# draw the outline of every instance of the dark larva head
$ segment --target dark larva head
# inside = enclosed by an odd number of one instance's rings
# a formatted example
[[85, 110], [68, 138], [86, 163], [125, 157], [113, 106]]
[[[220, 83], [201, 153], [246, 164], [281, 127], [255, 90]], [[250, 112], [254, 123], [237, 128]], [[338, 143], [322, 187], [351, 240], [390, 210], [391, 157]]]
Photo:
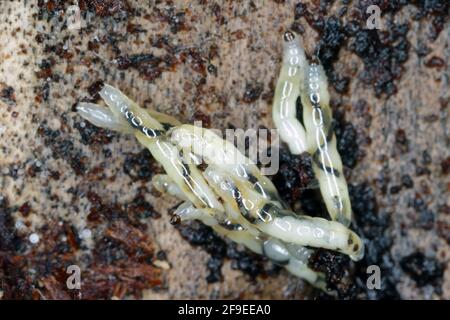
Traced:
[[291, 30], [290, 32], [289, 30], [284, 33], [283, 38], [285, 42], [291, 42], [295, 39], [295, 35]]
[[176, 214], [172, 215], [172, 216], [170, 220], [170, 222], [172, 225], [176, 225], [180, 223], [181, 221], [181, 217], [179, 215]]
[[350, 257], [353, 261], [358, 261], [362, 259], [364, 255], [364, 245], [357, 235], [352, 232], [349, 235], [347, 243]]

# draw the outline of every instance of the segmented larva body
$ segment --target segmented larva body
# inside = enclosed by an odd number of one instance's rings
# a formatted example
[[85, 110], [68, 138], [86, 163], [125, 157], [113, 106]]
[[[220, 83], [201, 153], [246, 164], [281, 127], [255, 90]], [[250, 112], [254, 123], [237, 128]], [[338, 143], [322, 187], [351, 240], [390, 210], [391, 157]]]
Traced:
[[306, 139], [306, 133], [304, 128], [297, 118], [296, 102], [304, 85], [304, 71], [307, 65], [305, 54], [300, 42], [300, 38], [293, 33], [288, 32], [284, 34], [283, 53], [283, 62], [281, 67], [279, 79], [277, 83], [274, 98], [273, 110], [272, 114], [274, 123], [279, 130], [280, 138], [287, 143], [290, 149], [293, 154], [300, 154], [307, 150]]
[[301, 93], [301, 98], [303, 109], [303, 118], [307, 133], [308, 145], [308, 151], [312, 156], [312, 167], [315, 175], [319, 182], [321, 193], [323, 197], [328, 211], [332, 219], [338, 221], [347, 226], [351, 224], [352, 213], [347, 184], [343, 171], [341, 158], [337, 150], [337, 144], [335, 135], [332, 126], [332, 113], [329, 104], [329, 94], [327, 88], [327, 82], [325, 73], [322, 66], [313, 63], [306, 70], [305, 90]]
[[[300, 44], [298, 36], [288, 30], [283, 37], [284, 42], [283, 47], [284, 55], [279, 79], [277, 84], [273, 106], [273, 114], [274, 122], [280, 133], [280, 138], [287, 144], [292, 154], [299, 154], [305, 151], [311, 155], [313, 170], [318, 181], [321, 193], [331, 218], [346, 226], [350, 225], [352, 214], [347, 185], [342, 168], [342, 162], [336, 146], [336, 138], [332, 129], [332, 114], [329, 104], [329, 95], [327, 87], [327, 80], [322, 66], [314, 63], [310, 65], [307, 60], [302, 48], [298, 48]], [[287, 72], [292, 65], [291, 47], [297, 48], [295, 52], [303, 52], [296, 56], [301, 60], [296, 64], [302, 70], [291, 72], [292, 76]], [[298, 83], [299, 90], [292, 90], [289, 99], [284, 99], [284, 88], [291, 87], [288, 83]], [[296, 110], [297, 99], [301, 99], [302, 115], [292, 111], [283, 114], [283, 110]], [[287, 132], [285, 128], [291, 127], [293, 122], [302, 128]], [[300, 145], [305, 147], [301, 150], [296, 146]]]
[[78, 104], [78, 113], [84, 118], [97, 126], [135, 135], [139, 142], [149, 149], [154, 158], [164, 167], [166, 175], [155, 175], [152, 182], [157, 189], [170, 194], [184, 201], [174, 213], [173, 220], [177, 222], [196, 219], [210, 226], [218, 233], [225, 236], [259, 254], [263, 254], [292, 273], [308, 281], [319, 288], [325, 288], [324, 275], [310, 269], [307, 265], [312, 250], [304, 246], [335, 250], [348, 255], [356, 261], [363, 256], [363, 246], [358, 236], [338, 222], [299, 215], [289, 210], [281, 200], [273, 183], [232, 144], [224, 140], [210, 130], [190, 125], [182, 124], [172, 117], [140, 108], [116, 88], [106, 85], [99, 93], [109, 108], [105, 108], [95, 104], [83, 103]]

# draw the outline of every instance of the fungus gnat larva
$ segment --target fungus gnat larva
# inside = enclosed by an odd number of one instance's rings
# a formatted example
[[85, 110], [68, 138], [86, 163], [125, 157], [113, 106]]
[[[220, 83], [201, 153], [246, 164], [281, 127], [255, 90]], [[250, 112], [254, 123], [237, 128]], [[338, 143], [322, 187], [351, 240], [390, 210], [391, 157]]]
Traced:
[[[179, 222], [196, 219], [211, 227], [218, 233], [283, 266], [291, 273], [322, 289], [326, 290], [325, 275], [308, 268], [308, 260], [314, 248], [325, 248], [347, 254], [355, 261], [362, 258], [364, 251], [361, 239], [343, 223], [339, 215], [335, 215], [337, 221], [328, 221], [322, 218], [311, 217], [293, 212], [284, 204], [271, 180], [261, 174], [260, 169], [247, 158], [232, 144], [226, 141], [210, 130], [181, 123], [173, 117], [141, 108], [117, 89], [105, 84], [100, 93], [108, 108], [89, 103], [79, 103], [77, 107], [79, 115], [95, 125], [127, 134], [133, 134], [162, 166], [166, 173], [153, 176], [152, 183], [157, 189], [184, 201], [176, 210], [172, 221]], [[287, 78], [289, 88], [285, 87], [286, 79], [280, 80], [275, 97], [274, 119], [276, 124], [286, 129], [281, 138], [288, 142], [292, 152], [296, 154], [318, 150], [317, 146], [312, 144], [310, 127], [304, 128], [296, 118], [295, 103], [298, 96], [307, 97], [306, 86], [310, 81], [305, 78], [305, 69], [309, 68], [298, 38], [293, 33], [286, 33], [285, 42], [295, 41], [293, 46], [286, 45], [285, 58], [289, 60], [289, 65], [282, 64], [282, 77]], [[334, 159], [335, 139], [333, 135], [334, 143], [328, 149]], [[341, 166], [333, 163], [335, 170], [342, 170]], [[317, 173], [320, 182], [323, 177]], [[308, 121], [314, 120], [302, 116]]]
[[[352, 214], [347, 185], [342, 168], [342, 162], [336, 146], [336, 138], [332, 129], [332, 115], [329, 103], [329, 95], [327, 87], [327, 80], [322, 66], [315, 63], [309, 64], [301, 47], [299, 37], [290, 31], [284, 33], [283, 60], [279, 79], [276, 88], [273, 106], [273, 117], [275, 125], [280, 131], [280, 137], [288, 146], [292, 154], [299, 154], [305, 151], [311, 155], [312, 159], [313, 170], [318, 181], [321, 193], [331, 218], [347, 226], [350, 225]], [[296, 114], [296, 102], [299, 98], [302, 105], [303, 114]], [[295, 89], [286, 91], [286, 87]], [[296, 53], [294, 61], [292, 52]], [[290, 130], [285, 128], [297, 128]]]

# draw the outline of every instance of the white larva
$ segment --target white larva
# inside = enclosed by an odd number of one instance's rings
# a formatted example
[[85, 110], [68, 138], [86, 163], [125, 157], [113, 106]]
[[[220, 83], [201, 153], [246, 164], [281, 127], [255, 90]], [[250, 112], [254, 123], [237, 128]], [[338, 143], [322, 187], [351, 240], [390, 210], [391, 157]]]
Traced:
[[[83, 103], [79, 104], [79, 115], [98, 126], [125, 133], [134, 134], [140, 143], [149, 149], [154, 158], [164, 167], [166, 175], [157, 175], [152, 179], [155, 187], [180, 199], [183, 203], [175, 212], [175, 220], [182, 221], [196, 219], [211, 227], [218, 233], [260, 254], [264, 254], [276, 262], [283, 265], [287, 270], [320, 288], [325, 289], [324, 275], [310, 269], [307, 264], [311, 251], [303, 246], [327, 248], [347, 254], [354, 260], [360, 259], [363, 253], [362, 243], [358, 236], [338, 222], [330, 222], [320, 218], [313, 218], [295, 214], [283, 204], [273, 183], [266, 177], [262, 175], [258, 167], [253, 164], [230, 143], [222, 139], [210, 130], [182, 124], [172, 117], [155, 112], [142, 109], [118, 90], [107, 85], [99, 92], [109, 108]], [[287, 223], [291, 225], [290, 230], [279, 226]], [[307, 136], [303, 137], [306, 146]]]
[[289, 145], [290, 151], [294, 154], [300, 154], [307, 150], [306, 139], [306, 134], [305, 130], [297, 118], [296, 109], [296, 101], [300, 94], [300, 90], [303, 85], [303, 78], [302, 71], [305, 68], [306, 58], [298, 36], [289, 31], [284, 34], [283, 53], [283, 60], [278, 81], [276, 86], [273, 105], [273, 120], [276, 126], [279, 130], [280, 138]]
[[[320, 190], [329, 214], [332, 219], [349, 227], [352, 218], [351, 205], [347, 185], [342, 168], [342, 162], [336, 146], [336, 139], [331, 127], [332, 116], [329, 104], [329, 96], [326, 76], [322, 66], [314, 63], [310, 65], [307, 60], [298, 40], [298, 36], [289, 31], [285, 33], [283, 45], [284, 56], [273, 104], [273, 120], [280, 133], [281, 140], [287, 144], [292, 154], [300, 154], [298, 145], [304, 145], [303, 151], [308, 152], [312, 157], [313, 170], [318, 181]], [[295, 47], [297, 52], [302, 52], [298, 56], [299, 60], [295, 60], [299, 70], [294, 73], [286, 71], [291, 67], [290, 57], [292, 56], [291, 45]], [[301, 88], [290, 91], [289, 100], [284, 99], [284, 94], [277, 92], [283, 92], [282, 88], [285, 83], [298, 83]], [[301, 100], [303, 112], [300, 116], [294, 112], [295, 107], [294, 103], [297, 99]], [[286, 128], [292, 127], [292, 123], [302, 127], [298, 130], [288, 132]], [[280, 106], [289, 105], [291, 111], [285, 114]], [[298, 119], [302, 117], [303, 126]]]

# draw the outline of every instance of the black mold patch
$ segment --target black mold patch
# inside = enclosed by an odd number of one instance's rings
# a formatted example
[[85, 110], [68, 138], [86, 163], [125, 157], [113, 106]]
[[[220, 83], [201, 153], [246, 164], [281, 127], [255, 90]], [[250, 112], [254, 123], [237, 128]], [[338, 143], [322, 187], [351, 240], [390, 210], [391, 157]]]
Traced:
[[7, 198], [0, 193], [0, 251], [13, 250], [13, 251], [17, 249], [20, 243], [15, 231], [14, 220], [12, 216], [11, 217], [12, 209], [9, 207]]
[[421, 252], [416, 252], [401, 259], [400, 264], [403, 270], [407, 273], [416, 281], [417, 285], [421, 287], [430, 284], [442, 283], [443, 271], [443, 266], [435, 259], [427, 257]]
[[409, 206], [413, 207], [415, 212], [416, 212], [418, 217], [417, 221], [414, 221], [417, 227], [420, 227], [426, 230], [430, 230], [434, 227], [435, 223], [435, 212], [429, 209], [426, 203], [426, 202], [419, 193], [415, 193], [415, 197], [409, 205]]
[[2, 101], [9, 106], [14, 106], [16, 105], [16, 101], [15, 92], [14, 88], [5, 84], [0, 82], [0, 100]]
[[87, 121], [80, 122], [75, 122], [74, 126], [79, 132], [81, 136], [81, 142], [86, 145], [99, 144], [106, 144], [110, 143], [112, 139], [115, 135], [112, 131], [103, 129], [91, 124]]
[[[431, 42], [435, 40], [444, 27], [445, 23], [449, 20], [449, 2], [445, 0], [421, 1], [394, 1], [378, 0], [372, 1], [360, 0], [348, 7], [344, 2], [337, 15], [326, 16], [331, 1], [322, 1], [315, 7], [300, 3], [295, 6], [295, 21], [294, 25], [296, 29], [303, 30], [300, 19], [304, 18], [309, 25], [319, 33], [319, 40], [314, 54], [318, 56], [324, 66], [331, 85], [340, 93], [346, 93], [351, 77], [339, 75], [334, 69], [333, 64], [339, 59], [340, 49], [346, 48], [353, 52], [361, 58], [364, 64], [364, 69], [360, 76], [361, 80], [368, 85], [372, 85], [377, 96], [389, 96], [396, 93], [397, 89], [395, 82], [401, 77], [403, 64], [407, 61], [410, 49], [410, 45], [407, 39], [409, 24], [398, 24], [394, 22], [396, 13], [406, 6], [412, 4], [417, 8], [417, 12], [413, 19], [418, 20], [426, 16], [430, 18], [432, 29], [430, 37]], [[383, 19], [386, 23], [381, 30], [369, 30], [366, 26], [368, 15], [366, 11], [369, 5], [376, 5], [380, 8]]]
[[[365, 256], [361, 261], [354, 263], [350, 261], [347, 257], [335, 252], [319, 249], [311, 261], [311, 265], [315, 270], [319, 270], [326, 273], [327, 284], [328, 288], [336, 291], [339, 299], [399, 299], [400, 297], [396, 289], [397, 278], [395, 276], [396, 267], [391, 256], [390, 251], [392, 243], [392, 239], [387, 231], [389, 224], [389, 220], [388, 215], [379, 213], [374, 189], [367, 184], [350, 185], [349, 189], [356, 225], [353, 227], [358, 235], [360, 235], [365, 245]], [[380, 267], [382, 273], [380, 290], [371, 290], [367, 288], [366, 283], [368, 276], [367, 267], [371, 265], [376, 265]], [[331, 298], [322, 292], [317, 292], [318, 296], [322, 299], [326, 299]]]
[[168, 61], [160, 57], [158, 57], [150, 53], [146, 54], [137, 54], [120, 56], [116, 59], [118, 66], [118, 70], [125, 70], [131, 68], [136, 69], [141, 77], [146, 80], [152, 81], [161, 76], [164, 71], [171, 68], [172, 60]]
[[[355, 292], [370, 299], [398, 299], [399, 295], [396, 289], [397, 280], [394, 274], [395, 266], [390, 251], [391, 246], [393, 241], [388, 230], [390, 223], [389, 215], [383, 212], [379, 212], [374, 189], [367, 184], [349, 185], [349, 191], [356, 223], [355, 230], [357, 234], [361, 236], [365, 245], [365, 255], [362, 261], [357, 263], [355, 275], [358, 280], [354, 280], [357, 286]], [[367, 273], [367, 267], [371, 265], [378, 265], [382, 271], [383, 275], [381, 278], [381, 290], [370, 290], [366, 287]]]
[[340, 49], [346, 40], [346, 36], [344, 32], [344, 29], [339, 19], [334, 16], [332, 16], [326, 20], [318, 46], [318, 56], [325, 69], [331, 69], [333, 62], [337, 60]]
[[361, 79], [364, 83], [373, 85], [377, 96], [384, 94], [389, 96], [397, 92], [397, 88], [394, 84], [394, 80], [400, 78], [402, 71], [401, 65], [407, 61], [410, 45], [406, 37], [408, 29], [408, 25], [392, 25], [387, 27], [389, 34], [386, 38], [381, 38], [380, 33], [376, 30], [361, 29], [355, 35], [354, 39], [350, 45], [350, 49], [362, 59], [365, 65], [365, 69], [361, 75]]
[[99, 93], [102, 89], [104, 87], [104, 83], [103, 80], [98, 80], [94, 82], [87, 88], [87, 89], [91, 98], [90, 100], [91, 102], [95, 102], [99, 100], [101, 98]]
[[337, 142], [337, 148], [342, 160], [343, 165], [350, 168], [354, 168], [356, 166], [360, 152], [358, 142], [357, 132], [353, 124], [349, 122], [345, 121], [343, 113], [337, 112], [335, 114], [334, 127], [334, 131], [336, 136]]
[[314, 180], [314, 174], [312, 170], [311, 159], [307, 154], [301, 155], [300, 156], [292, 155], [287, 149], [280, 149], [279, 160], [279, 169], [275, 176], [272, 177], [272, 180], [283, 199], [292, 205], [298, 200], [303, 192], [307, 189], [309, 184]]
[[256, 101], [261, 95], [263, 91], [263, 87], [261, 84], [249, 85], [249, 83], [246, 87], [243, 98], [243, 101], [246, 103], [251, 103]]
[[63, 138], [59, 131], [50, 129], [44, 121], [39, 127], [37, 132], [39, 136], [43, 139], [44, 144], [52, 150], [53, 156], [55, 159], [59, 158], [63, 159], [68, 162], [71, 167], [77, 175], [81, 175], [85, 173], [87, 169], [85, 163], [85, 157], [80, 150], [76, 149], [72, 140]]
[[136, 154], [127, 154], [125, 159], [123, 168], [125, 173], [130, 176], [133, 180], [137, 179], [142, 180], [150, 180], [154, 173], [157, 173], [159, 170], [155, 163], [155, 161], [151, 155], [151, 154], [147, 149], [143, 149], [142, 151]]
[[139, 219], [156, 218], [160, 218], [161, 216], [159, 212], [157, 212], [149, 202], [145, 200], [144, 193], [148, 190], [144, 189], [140, 190], [139, 194], [132, 200], [130, 205], [127, 206], [127, 210], [131, 212]]
[[[318, 249], [311, 258], [309, 262], [309, 267], [314, 270], [319, 271], [325, 273], [327, 286], [327, 289], [332, 290], [336, 290], [340, 293], [345, 290], [348, 291], [351, 286], [351, 282], [348, 281], [349, 265], [350, 259], [345, 255], [321, 249]], [[342, 282], [343, 279], [347, 281]]]

